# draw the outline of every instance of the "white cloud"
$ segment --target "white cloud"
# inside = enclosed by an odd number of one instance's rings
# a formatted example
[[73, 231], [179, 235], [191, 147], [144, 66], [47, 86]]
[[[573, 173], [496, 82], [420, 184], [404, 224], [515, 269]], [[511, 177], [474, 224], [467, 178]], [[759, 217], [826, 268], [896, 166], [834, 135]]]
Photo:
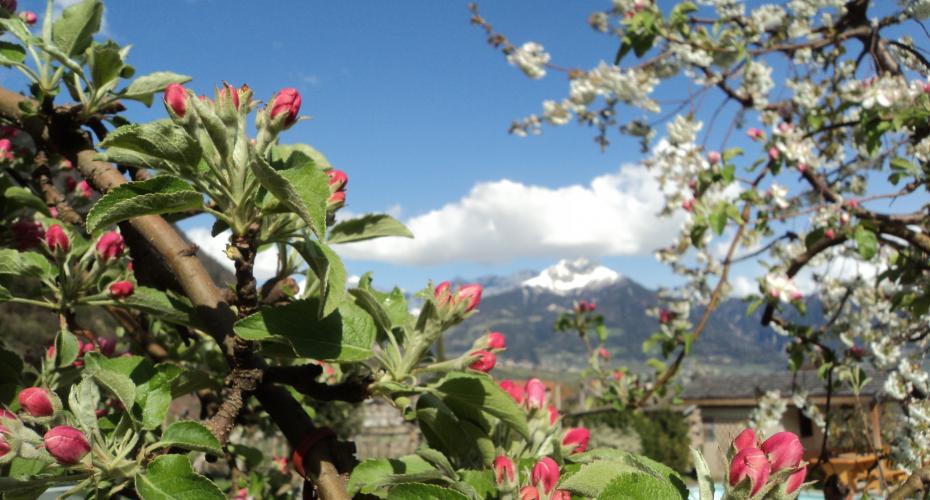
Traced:
[[641, 255], [649, 253], [673, 240], [683, 219], [683, 213], [671, 218], [660, 218], [657, 214], [662, 207], [663, 197], [654, 176], [642, 166], [626, 165], [617, 172], [596, 177], [587, 186], [575, 185], [556, 188], [528, 185], [508, 180], [479, 183], [462, 199], [404, 221], [414, 234], [416, 239], [389, 238], [338, 246], [338, 251], [343, 257], [413, 265], [428, 265], [452, 262], [500, 263], [526, 257], [559, 258]]

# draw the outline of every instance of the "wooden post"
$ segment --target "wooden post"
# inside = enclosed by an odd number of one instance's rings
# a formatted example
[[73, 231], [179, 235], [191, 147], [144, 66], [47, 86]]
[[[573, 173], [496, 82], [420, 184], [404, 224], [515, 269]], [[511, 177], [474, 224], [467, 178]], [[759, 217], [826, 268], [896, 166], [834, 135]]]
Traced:
[[879, 403], [873, 396], [871, 403], [870, 413], [874, 447], [876, 451], [881, 452], [883, 447], [881, 436], [880, 418], [881, 414], [881, 408]]

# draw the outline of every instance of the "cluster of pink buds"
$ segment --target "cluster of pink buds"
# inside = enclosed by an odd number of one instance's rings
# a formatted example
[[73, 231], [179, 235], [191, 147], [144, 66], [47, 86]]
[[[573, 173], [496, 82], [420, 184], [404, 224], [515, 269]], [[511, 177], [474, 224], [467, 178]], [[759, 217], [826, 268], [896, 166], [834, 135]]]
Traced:
[[346, 190], [348, 179], [345, 171], [333, 169], [326, 172], [329, 178], [329, 185], [331, 194], [327, 202], [327, 208], [331, 211], [337, 210], [345, 205], [346, 197]]
[[110, 231], [103, 234], [98, 240], [95, 246], [98, 255], [103, 262], [109, 262], [118, 259], [125, 252], [125, 243], [123, 238], [117, 231]]
[[54, 224], [47, 229], [45, 233], [45, 241], [50, 251], [56, 254], [63, 254], [68, 252], [70, 248], [70, 242], [69, 238], [62, 227], [58, 224]]
[[551, 457], [544, 457], [534, 465], [531, 474], [531, 485], [521, 488], [520, 493], [520, 500], [571, 500], [571, 495], [568, 491], [555, 489], [560, 477], [560, 472], [558, 464]]
[[560, 416], [558, 411], [553, 404], [548, 403], [546, 394], [547, 390], [545, 384], [540, 380], [536, 378], [532, 378], [524, 384], [507, 379], [501, 380], [498, 385], [518, 404], [531, 412], [546, 409], [548, 416], [549, 425], [555, 425]]
[[434, 293], [437, 308], [443, 317], [468, 313], [476, 309], [480, 302], [483, 289], [479, 284], [471, 284], [465, 285], [453, 291], [450, 281], [444, 281], [435, 288]]
[[576, 312], [580, 313], [584, 313], [593, 312], [596, 310], [596, 302], [592, 301], [591, 302], [584, 300], [582, 300], [577, 303], [575, 308]]
[[565, 434], [562, 441], [562, 447], [570, 453], [582, 453], [587, 449], [590, 438], [590, 431], [583, 427], [576, 427], [574, 428], [570, 428]]
[[746, 428], [733, 440], [732, 447], [736, 453], [731, 460], [728, 477], [730, 486], [736, 486], [748, 479], [751, 488], [750, 495], [755, 495], [769, 482], [770, 476], [786, 470], [791, 472], [784, 481], [785, 494], [789, 494], [797, 491], [804, 482], [807, 472], [806, 465], [802, 464], [804, 449], [797, 435], [787, 431], [775, 433], [761, 444], [752, 429]]

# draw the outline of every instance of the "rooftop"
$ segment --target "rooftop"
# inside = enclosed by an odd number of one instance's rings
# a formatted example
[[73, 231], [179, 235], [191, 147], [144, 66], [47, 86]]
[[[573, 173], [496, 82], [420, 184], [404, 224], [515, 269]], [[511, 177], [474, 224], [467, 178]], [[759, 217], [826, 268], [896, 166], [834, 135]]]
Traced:
[[[696, 377], [687, 382], [679, 398], [692, 403], [696, 400], [737, 400], [754, 399], [769, 391], [776, 390], [787, 398], [797, 391], [806, 391], [810, 397], [823, 397], [827, 396], [826, 382], [818, 377], [815, 370], [801, 370], [796, 373], [784, 372], [771, 373], [748, 376], [708, 376]], [[880, 393], [884, 378], [871, 372], [870, 379], [860, 393], [860, 395], [870, 398]], [[833, 390], [833, 396], [854, 396], [853, 392], [845, 385]]]

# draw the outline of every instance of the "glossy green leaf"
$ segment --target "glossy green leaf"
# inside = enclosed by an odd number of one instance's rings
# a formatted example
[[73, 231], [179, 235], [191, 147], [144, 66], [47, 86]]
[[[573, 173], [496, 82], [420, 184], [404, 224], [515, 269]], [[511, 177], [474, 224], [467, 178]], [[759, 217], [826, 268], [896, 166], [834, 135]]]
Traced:
[[236, 323], [235, 330], [238, 335], [247, 340], [274, 340], [285, 341], [290, 344], [298, 356], [337, 362], [348, 362], [367, 360], [372, 354], [371, 350], [376, 334], [374, 322], [364, 310], [350, 301], [343, 302], [337, 311], [321, 319], [316, 316], [320, 304], [316, 298], [294, 302], [285, 306], [266, 309], [245, 318]]
[[436, 485], [420, 483], [405, 483], [396, 486], [391, 489], [387, 497], [388, 500], [468, 500], [468, 497], [461, 493], [451, 489], [442, 487]]
[[203, 196], [182, 179], [167, 175], [163, 175], [144, 181], [130, 182], [117, 187], [100, 198], [88, 214], [86, 222], [88, 230], [92, 232], [107, 226], [138, 216], [178, 212], [199, 209], [203, 204]]
[[96, 88], [106, 87], [112, 89], [123, 68], [123, 61], [121, 55], [120, 47], [110, 40], [104, 44], [94, 45], [88, 52], [88, 65], [91, 69], [91, 78]]
[[174, 447], [194, 451], [201, 451], [213, 454], [219, 456], [223, 455], [222, 447], [217, 439], [203, 424], [193, 421], [179, 421], [171, 424], [165, 431], [162, 436], [155, 445], [160, 448], [169, 448]]
[[52, 41], [67, 57], [75, 56], [85, 51], [92, 42], [93, 35], [99, 31], [103, 14], [103, 4], [98, 0], [84, 0], [65, 9], [60, 18], [55, 21], [52, 30]]
[[435, 394], [458, 415], [479, 409], [499, 419], [517, 432], [524, 436], [529, 434], [525, 412], [514, 402], [512, 398], [489, 377], [485, 375], [462, 373], [451, 373], [430, 388], [431, 392]]
[[298, 246], [298, 251], [313, 271], [321, 283], [321, 309], [318, 314], [322, 317], [329, 315], [343, 302], [346, 291], [347, 274], [341, 259], [329, 246], [310, 239], [305, 239], [302, 246]]
[[137, 475], [135, 479], [135, 490], [143, 500], [225, 500], [226, 496], [214, 483], [204, 476], [195, 473], [187, 456], [183, 455], [166, 455], [155, 458], [149, 465], [145, 473]]
[[379, 458], [365, 460], [352, 471], [347, 487], [348, 494], [353, 496], [361, 492], [366, 493], [375, 493], [372, 489], [365, 488], [378, 480], [386, 476], [392, 475], [415, 474], [426, 472], [434, 469], [431, 465], [420, 457], [415, 455], [410, 455], [394, 459]]
[[312, 168], [297, 168], [277, 171], [258, 155], [253, 155], [251, 166], [252, 171], [263, 187], [269, 191], [280, 203], [299, 216], [317, 237], [322, 240], [325, 233], [325, 221], [326, 201], [329, 195], [328, 178], [323, 172]]
[[876, 234], [865, 227], [860, 225], [855, 228], [854, 237], [857, 245], [857, 249], [861, 257], [866, 260], [870, 260], [877, 253], [878, 247], [878, 240]]
[[196, 139], [192, 137], [180, 126], [169, 120], [161, 120], [144, 124], [131, 124], [120, 127], [109, 134], [98, 146], [107, 150], [101, 156], [107, 161], [144, 168], [150, 168], [188, 175], [195, 175], [202, 156], [202, 150]]
[[354, 242], [389, 236], [413, 238], [413, 233], [399, 221], [386, 214], [369, 214], [358, 218], [342, 221], [331, 228], [327, 241], [331, 244]]
[[89, 352], [84, 355], [85, 368], [83, 372], [84, 376], [93, 377], [95, 382], [106, 389], [118, 398], [125, 408], [132, 408], [135, 400], [136, 387], [132, 380], [129, 376], [107, 367], [101, 366], [105, 362], [106, 358], [101, 354], [96, 352]]
[[121, 94], [122, 98], [130, 99], [142, 102], [147, 106], [151, 106], [153, 99], [153, 94], [164, 90], [169, 84], [176, 83], [182, 84], [190, 81], [191, 77], [170, 72], [154, 72], [134, 79], [126, 89]]
[[39, 278], [53, 276], [51, 267], [45, 256], [35, 252], [21, 252], [11, 249], [0, 249], [0, 275], [5, 274]]
[[100, 400], [100, 394], [99, 389], [95, 383], [89, 378], [85, 378], [80, 383], [73, 385], [69, 394], [68, 402], [70, 411], [74, 414], [82, 430], [88, 435], [93, 435], [97, 429], [97, 419], [96, 410]]
[[0, 65], [9, 66], [23, 63], [25, 60], [25, 49], [20, 45], [5, 41], [0, 41]]
[[56, 365], [63, 368], [71, 365], [76, 360], [79, 355], [80, 347], [80, 343], [74, 334], [67, 330], [61, 330], [56, 334], [55, 341], [55, 355]]
[[25, 208], [30, 208], [50, 217], [51, 213], [48, 207], [43, 200], [34, 194], [30, 190], [17, 186], [7, 188], [4, 192], [4, 197], [14, 203]]
[[135, 288], [134, 294], [119, 303], [116, 306], [133, 309], [148, 313], [170, 323], [185, 325], [190, 325], [194, 323], [192, 316], [194, 311], [189, 301], [184, 297], [170, 295], [165, 292], [152, 288], [140, 286]]
[[597, 497], [598, 500], [687, 500], [688, 496], [682, 493], [668, 482], [645, 473], [626, 473], [618, 476], [603, 489]]

